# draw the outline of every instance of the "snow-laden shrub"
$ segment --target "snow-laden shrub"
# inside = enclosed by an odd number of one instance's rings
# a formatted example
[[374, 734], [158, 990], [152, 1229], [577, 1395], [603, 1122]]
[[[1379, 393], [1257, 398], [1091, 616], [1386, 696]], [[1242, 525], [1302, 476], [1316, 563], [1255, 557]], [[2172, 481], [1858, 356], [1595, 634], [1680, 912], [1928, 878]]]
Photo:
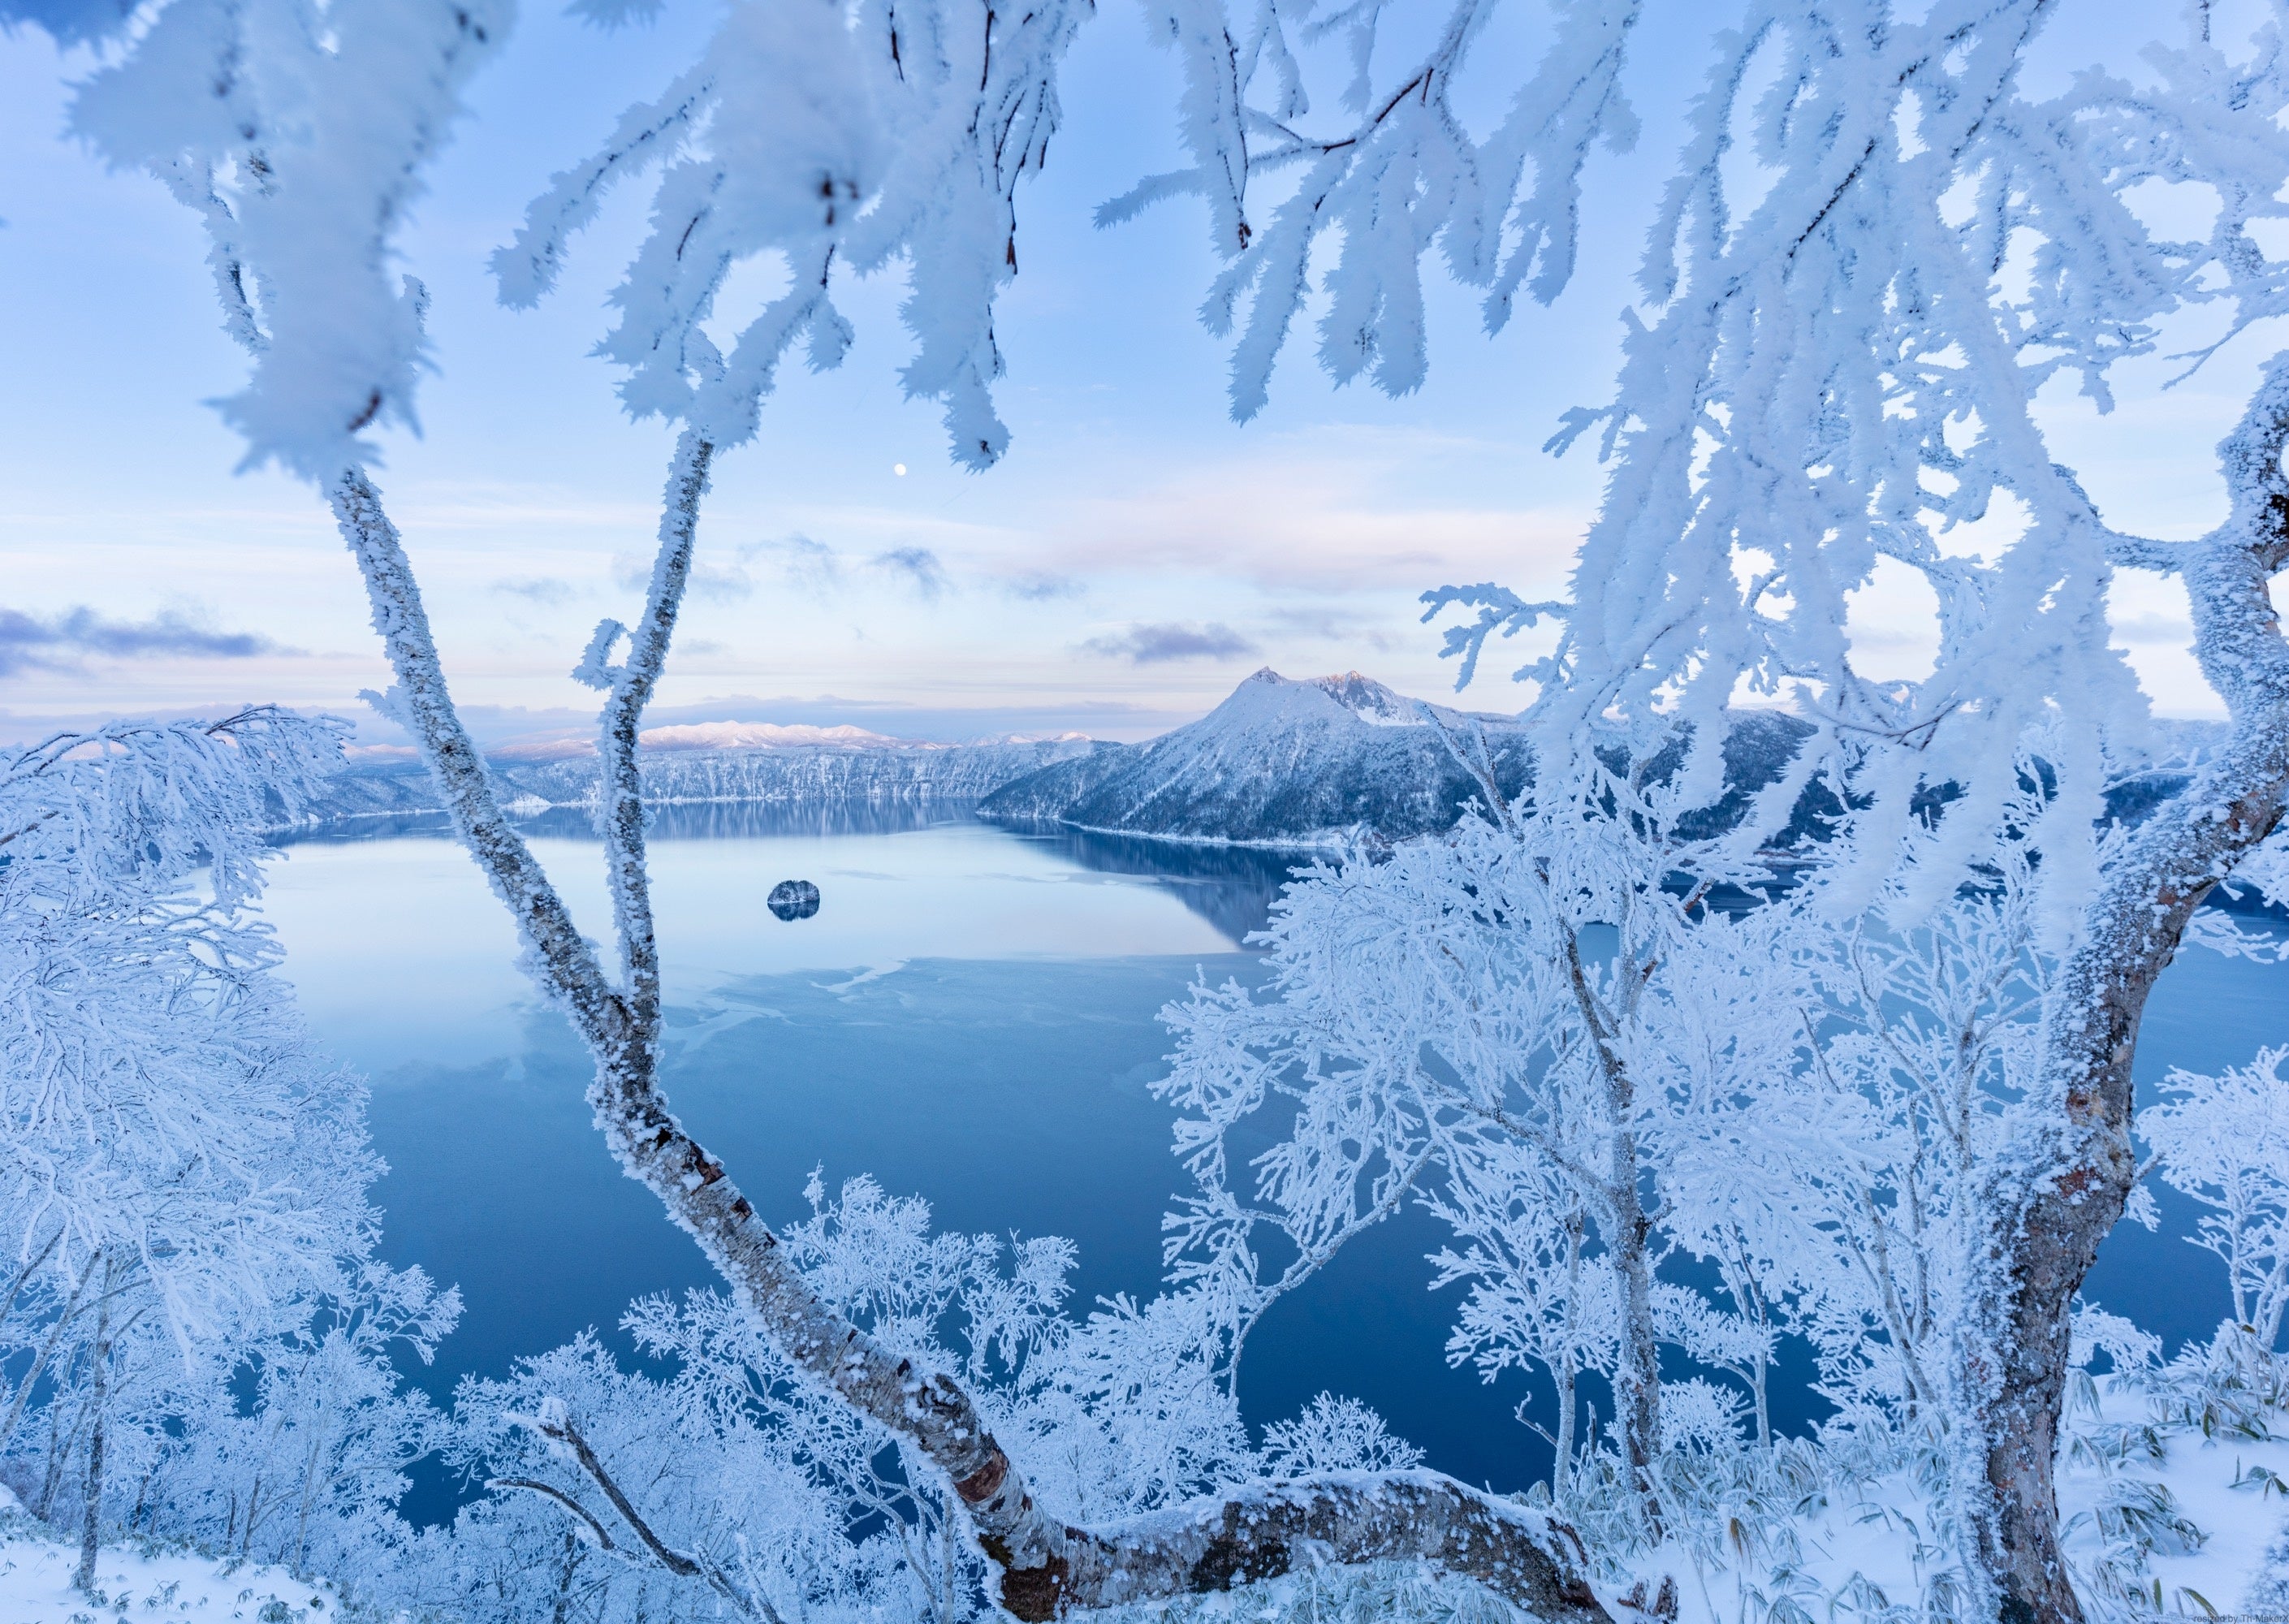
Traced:
[[2279, 1348], [2285, 1314], [2289, 1312], [2289, 1080], [2281, 1074], [2289, 1047], [2263, 1048], [2251, 1063], [2211, 1077], [2173, 1069], [2163, 1084], [2160, 1101], [2140, 1113], [2136, 1128], [2157, 1156], [2159, 1177], [2206, 1209], [2193, 1240], [2220, 1256], [2226, 1267], [2233, 1323], [2255, 1352], [2270, 1354]]
[[[952, 1620], [978, 1616], [990, 1573], [938, 1476], [900, 1439], [824, 1394], [719, 1293], [642, 1299], [622, 1322], [648, 1363], [627, 1370], [591, 1337], [525, 1360], [506, 1379], [463, 1382], [444, 1455], [464, 1480], [491, 1490], [395, 1567], [399, 1601], [449, 1607], [473, 1620], [523, 1620], [577, 1596], [584, 1618], [633, 1620], [660, 1606], [770, 1608], [785, 1618]], [[1404, 1470], [1423, 1457], [1360, 1403], [1325, 1394], [1251, 1444], [1232, 1396], [1209, 1368], [1215, 1322], [1183, 1295], [1111, 1303], [1081, 1321], [1065, 1313], [1073, 1247], [1056, 1237], [1016, 1241], [932, 1230], [929, 1204], [853, 1177], [831, 1196], [815, 1174], [808, 1189], [811, 1216], [786, 1229], [785, 1245], [822, 1294], [892, 1348], [964, 1373], [997, 1435], [1021, 1446], [1035, 1487], [1059, 1517], [1104, 1518], [1156, 1509], [1235, 1481], [1307, 1472]], [[689, 1572], [677, 1572], [618, 1506], [617, 1493]]]

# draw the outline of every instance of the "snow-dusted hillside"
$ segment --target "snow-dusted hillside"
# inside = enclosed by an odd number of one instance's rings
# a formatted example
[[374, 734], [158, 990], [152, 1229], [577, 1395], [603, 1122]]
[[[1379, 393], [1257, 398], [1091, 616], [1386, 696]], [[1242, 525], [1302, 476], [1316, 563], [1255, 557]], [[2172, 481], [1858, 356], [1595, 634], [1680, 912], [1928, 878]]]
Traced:
[[65, 1542], [24, 1512], [12, 1494], [0, 1487], [0, 1619], [6, 1624], [108, 1624], [108, 1620], [192, 1620], [198, 1624], [315, 1624], [340, 1615], [339, 1603], [330, 1585], [297, 1580], [279, 1568], [223, 1561], [192, 1551], [152, 1544], [105, 1545], [99, 1551], [92, 1596], [73, 1585], [80, 1555], [77, 1544]]
[[[1206, 718], [1139, 745], [1123, 745], [1073, 735], [950, 744], [897, 740], [857, 728], [721, 722], [650, 730], [642, 760], [648, 798], [663, 804], [822, 804], [857, 802], [973, 801], [994, 821], [1045, 824], [1147, 838], [1304, 849], [1333, 848], [1357, 838], [1387, 842], [1449, 827], [1479, 792], [1415, 701], [1359, 673], [1293, 681], [1266, 668], [1249, 676]], [[506, 800], [529, 810], [586, 804], [597, 784], [597, 757], [580, 738], [551, 736], [499, 747], [488, 759]], [[419, 760], [394, 756], [355, 761], [334, 778], [321, 820], [434, 810], [438, 803]], [[1777, 773], [1800, 737], [1802, 725], [1774, 713], [1746, 713], [1736, 720], [1726, 750], [1733, 792], [1712, 816], [1729, 818], [1749, 788]], [[1503, 789], [1515, 794], [1527, 778], [1527, 751], [1515, 718], [1429, 707], [1449, 726], [1483, 727]]]
[[661, 726], [645, 729], [639, 735], [641, 746], [647, 751], [683, 750], [730, 750], [821, 744], [846, 747], [896, 748], [902, 741], [848, 724], [823, 727], [806, 724], [786, 725], [731, 721]]
[[[663, 803], [946, 800], [973, 801], [1020, 776], [1105, 747], [1077, 735], [1046, 740], [1011, 739], [957, 745], [895, 741], [854, 729], [778, 728], [754, 724], [706, 724], [666, 730], [656, 746], [649, 735], [642, 767], [648, 799]], [[336, 776], [322, 818], [435, 809], [437, 803], [425, 768], [415, 759], [356, 762]], [[535, 760], [506, 750], [491, 758], [491, 768], [509, 800], [575, 806], [590, 800], [597, 781], [597, 760], [592, 751]]]
[[[1074, 736], [949, 744], [897, 740], [856, 728], [722, 722], [647, 732], [642, 763], [648, 798], [663, 804], [974, 801], [994, 821], [1043, 824], [1156, 839], [1296, 848], [1328, 848], [1359, 838], [1388, 842], [1450, 827], [1479, 792], [1413, 700], [1359, 673], [1293, 681], [1266, 668], [1249, 676], [1206, 718], [1139, 745], [1125, 745]], [[597, 757], [581, 739], [553, 736], [498, 748], [488, 759], [506, 800], [530, 810], [586, 803], [597, 783]], [[420, 761], [395, 756], [355, 761], [334, 778], [321, 819], [428, 811], [438, 804]], [[1778, 773], [1801, 736], [1802, 725], [1779, 714], [1748, 712], [1736, 719], [1726, 749], [1732, 792], [1711, 816], [1728, 819], [1751, 789]], [[1483, 727], [1502, 788], [1515, 794], [1528, 777], [1527, 745], [1515, 718], [1430, 706], [1448, 727]]]
[[[646, 751], [642, 769], [648, 798], [663, 802], [814, 800], [856, 799], [977, 799], [1017, 777], [1092, 749], [1092, 741], [1077, 736], [1047, 741], [1007, 741], [952, 745], [883, 743], [782, 745], [754, 748]], [[503, 776], [516, 790], [558, 805], [586, 800], [596, 780], [594, 757], [504, 768]]]

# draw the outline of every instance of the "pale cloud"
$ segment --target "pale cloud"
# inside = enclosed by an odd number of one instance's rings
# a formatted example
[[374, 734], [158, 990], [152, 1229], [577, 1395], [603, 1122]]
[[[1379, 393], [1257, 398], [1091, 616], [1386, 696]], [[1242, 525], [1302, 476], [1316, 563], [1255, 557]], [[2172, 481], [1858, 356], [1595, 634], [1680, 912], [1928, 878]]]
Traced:
[[554, 577], [535, 577], [495, 579], [490, 585], [490, 591], [498, 594], [523, 599], [537, 605], [546, 607], [559, 606], [570, 601], [575, 595], [575, 590], [569, 582]]
[[[737, 563], [715, 568], [715, 596], [746, 596], [754, 587], [748, 564], [775, 576], [783, 586], [810, 598], [827, 599], [841, 593], [861, 571], [886, 577], [926, 601], [936, 601], [953, 589], [953, 581], [936, 550], [917, 545], [886, 548], [856, 562], [833, 547], [797, 531], [782, 538], [747, 543], [737, 548]], [[695, 589], [706, 566], [695, 566]]]
[[1517, 455], [1428, 435], [1323, 436], [1312, 447], [1279, 446], [1250, 458], [1220, 460], [1111, 495], [1073, 496], [1049, 518], [1045, 537], [1061, 564], [1083, 572], [1176, 569], [1270, 588], [1343, 591], [1427, 587], [1453, 580], [1493, 577], [1527, 592], [1557, 585], [1569, 567], [1588, 513], [1562, 508], [1466, 505], [1448, 494], [1485, 482], [1487, 462]]
[[1264, 617], [1271, 625], [1286, 635], [1372, 649], [1379, 653], [1389, 650], [1392, 642], [1384, 625], [1363, 615], [1336, 608], [1289, 606], [1269, 609]]
[[[837, 568], [848, 572], [865, 558], [918, 545], [937, 555], [956, 579], [986, 578], [1001, 596], [1036, 601], [1107, 590], [1106, 577], [1146, 574], [1280, 592], [1409, 593], [1451, 581], [1495, 578], [1536, 597], [1561, 585], [1597, 497], [1596, 465], [1586, 456], [1561, 463], [1506, 443], [1414, 429], [1333, 426], [1258, 440], [1238, 455], [1145, 457], [1131, 443], [1095, 447], [1053, 472], [996, 473], [989, 499], [959, 497], [992, 520], [949, 513], [941, 504], [901, 510], [871, 504], [794, 505], [782, 511], [810, 534], [838, 537]], [[741, 556], [789, 547], [774, 541], [740, 548]]]
[[808, 596], [826, 597], [840, 590], [844, 577], [844, 563], [836, 550], [798, 531], [781, 538], [744, 544], [736, 550], [741, 564], [753, 563], [770, 569], [785, 586]]
[[265, 637], [252, 633], [212, 631], [178, 611], [166, 611], [146, 622], [111, 620], [89, 607], [78, 606], [47, 619], [0, 607], [0, 676], [28, 669], [73, 670], [91, 657], [113, 660], [150, 658], [244, 659], [264, 655], [296, 653]]
[[1049, 571], [1035, 571], [1019, 575], [1002, 582], [1002, 590], [1012, 597], [1026, 601], [1041, 602], [1078, 598], [1085, 594], [1088, 589], [1085, 583], [1072, 577]]
[[868, 568], [885, 573], [905, 584], [925, 601], [934, 601], [945, 594], [952, 585], [942, 564], [935, 553], [925, 547], [909, 546], [889, 550], [876, 555], [868, 561]]
[[1257, 652], [1257, 644], [1224, 624], [1161, 623], [1130, 625], [1121, 632], [1087, 640], [1081, 647], [1088, 652], [1108, 657], [1124, 658], [1137, 665], [1192, 659], [1227, 660]]

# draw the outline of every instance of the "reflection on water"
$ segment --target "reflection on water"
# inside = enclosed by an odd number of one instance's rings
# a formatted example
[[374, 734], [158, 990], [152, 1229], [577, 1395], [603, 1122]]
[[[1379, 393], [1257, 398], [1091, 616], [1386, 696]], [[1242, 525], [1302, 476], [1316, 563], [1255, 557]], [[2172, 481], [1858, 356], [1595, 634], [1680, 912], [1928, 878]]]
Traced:
[[[925, 958], [1024, 959], [1225, 954], [1262, 921], [1268, 889], [1263, 875], [1199, 873], [1200, 853], [1170, 846], [1171, 870], [1158, 874], [1134, 859], [1093, 866], [1083, 853], [1053, 840], [1021, 838], [975, 820], [964, 807], [849, 803], [824, 807], [706, 805], [663, 808], [654, 824], [650, 866], [667, 998], [694, 1007], [731, 978], [795, 971], [881, 974]], [[514, 966], [518, 949], [508, 917], [439, 819], [420, 820], [411, 833], [393, 818], [366, 820], [284, 842], [284, 860], [274, 865], [266, 911], [289, 951], [285, 968], [317, 1031], [349, 1061], [378, 1077], [403, 1063], [518, 1052], [518, 1012], [534, 995]], [[581, 808], [559, 808], [521, 824], [582, 930], [600, 942], [610, 939], [600, 843]], [[821, 891], [817, 914], [782, 921], [768, 907], [774, 887], [808, 880]]]
[[1162, 885], [1238, 945], [1267, 925], [1272, 906], [1295, 870], [1309, 859], [1294, 852], [1165, 841], [1052, 824], [1005, 824], [1014, 836], [1037, 844], [1095, 872], [1149, 879]]
[[[751, 839], [785, 837], [894, 834], [970, 818], [972, 802], [905, 800], [845, 800], [798, 802], [684, 802], [651, 807], [647, 831], [653, 840]], [[348, 818], [276, 832], [273, 845], [339, 844], [404, 836], [451, 838], [446, 815], [440, 811], [385, 814]], [[596, 838], [591, 814], [586, 806], [557, 806], [509, 820], [529, 838], [580, 840]]]
[[[648, 839], [654, 843], [889, 835], [964, 824], [993, 830], [1089, 872], [1144, 880], [1164, 889], [1237, 946], [1267, 924], [1272, 904], [1295, 869], [1309, 860], [1295, 852], [1192, 844], [1073, 829], [1060, 824], [977, 824], [972, 802], [954, 800], [849, 800], [805, 802], [690, 802], [653, 807], [647, 822]], [[444, 814], [437, 812], [378, 815], [277, 832], [271, 842], [280, 848], [342, 845], [402, 838], [451, 839]], [[579, 842], [597, 838], [586, 807], [554, 807], [512, 821], [529, 840]]]

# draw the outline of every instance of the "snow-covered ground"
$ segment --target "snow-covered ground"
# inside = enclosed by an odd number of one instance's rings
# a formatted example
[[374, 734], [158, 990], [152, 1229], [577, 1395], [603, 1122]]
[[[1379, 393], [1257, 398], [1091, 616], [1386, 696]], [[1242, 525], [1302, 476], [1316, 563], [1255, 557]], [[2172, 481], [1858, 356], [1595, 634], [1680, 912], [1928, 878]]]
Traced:
[[80, 1591], [72, 1583], [78, 1562], [78, 1547], [60, 1542], [22, 1511], [12, 1494], [0, 1488], [0, 1624], [110, 1624], [114, 1620], [195, 1620], [198, 1624], [310, 1624], [334, 1617], [339, 1610], [331, 1587], [295, 1581], [281, 1569], [220, 1562], [195, 1551], [111, 1544], [101, 1549], [96, 1569], [95, 1596]]
[[[2073, 1421], [2058, 1482], [2067, 1547], [2096, 1619], [2148, 1616], [2269, 1624], [2289, 1620], [2289, 1438], [2152, 1420], [2145, 1395], [2103, 1382], [2100, 1413]], [[1793, 1515], [1761, 1516], [1751, 1507], [1731, 1516], [1727, 1550], [1698, 1560], [1675, 1544], [1631, 1565], [1644, 1581], [1598, 1587], [1618, 1624], [1655, 1617], [1664, 1575], [1674, 1582], [1675, 1624], [1741, 1624], [1744, 1620], [1906, 1617], [1936, 1599], [1932, 1583], [1950, 1564], [1926, 1489], [1902, 1473], [1860, 1485], [1805, 1481]], [[224, 1562], [190, 1550], [141, 1544], [106, 1545], [99, 1559], [94, 1597], [74, 1588], [78, 1547], [55, 1538], [0, 1488], [0, 1624], [112, 1624], [112, 1620], [182, 1620], [205, 1624], [317, 1624], [342, 1612], [333, 1587], [297, 1581], [277, 1568]], [[1290, 1578], [1223, 1597], [1192, 1598], [1168, 1610], [1173, 1621], [1201, 1617], [1283, 1621], [1312, 1612], [1307, 1593], [1328, 1590], [1394, 1618], [1446, 1616], [1438, 1580], [1404, 1567]], [[2094, 1595], [2092, 1581], [2111, 1558], [2114, 1596]]]
[[[2136, 1431], [2141, 1445], [2126, 1460], [2103, 1465], [2086, 1458], [2067, 1463], [2059, 1481], [2070, 1554], [2085, 1572], [2103, 1555], [2102, 1507], [2139, 1502], [2135, 1489], [2165, 1487], [2170, 1506], [2201, 1534], [2198, 1542], [2162, 1538], [2144, 1557], [2147, 1611], [2169, 1618], [2289, 1619], [2289, 1492], [2269, 1484], [2289, 1483], [2289, 1438], [2205, 1437], [2193, 1430], [2143, 1430], [2142, 1403], [2133, 1396], [2109, 1395], [2103, 1420]], [[1738, 1624], [1742, 1619], [1786, 1618], [1790, 1602], [1813, 1617], [1880, 1614], [1887, 1603], [1914, 1608], [1945, 1561], [1926, 1495], [1903, 1477], [1867, 1485], [1861, 1493], [1821, 1495], [1783, 1527], [1740, 1528], [1750, 1560], [1694, 1564], [1673, 1548], [1642, 1565], [1651, 1580], [1636, 1595], [1653, 1603], [1663, 1569], [1677, 1580], [1677, 1624]], [[73, 1587], [78, 1548], [54, 1539], [0, 1490], [0, 1624], [107, 1624], [115, 1620], [187, 1620], [206, 1624], [315, 1624], [340, 1612], [331, 1586], [298, 1582], [280, 1569], [226, 1563], [187, 1550], [110, 1544], [100, 1555], [95, 1598]], [[1301, 1597], [1291, 1581], [1252, 1589], [1255, 1607], [1237, 1597], [1239, 1614], [1272, 1618], [1293, 1612]], [[1617, 1620], [1639, 1617], [1623, 1585], [1599, 1587]], [[2160, 1445], [2159, 1456], [2142, 1453], [2149, 1437]]]
[[2059, 1489], [2069, 1558], [2086, 1566], [2096, 1561], [2107, 1535], [2103, 1524], [2141, 1503], [2135, 1491], [2157, 1485], [2167, 1490], [2169, 1506], [2199, 1533], [2198, 1542], [2160, 1536], [2145, 1559], [2144, 1588], [2156, 1611], [2197, 1618], [2233, 1614], [2253, 1620], [2289, 1618], [2279, 1591], [2289, 1572], [2282, 1541], [2289, 1530], [2289, 1435], [2253, 1437], [2221, 1430], [2206, 1437], [2197, 1429], [2150, 1427], [2143, 1398], [2110, 1388], [2101, 1407], [2104, 1425], [2123, 1429], [2131, 1446], [2123, 1460], [2102, 1462], [2086, 1454], [2062, 1461]]
[[[2272, 1430], [2284, 1416], [2269, 1409], [2260, 1425], [2273, 1436], [2157, 1419], [2146, 1393], [2102, 1379], [2099, 1413], [2070, 1415], [2058, 1485], [2067, 1552], [2094, 1619], [2157, 1618], [2289, 1621], [2289, 1434]], [[1804, 1483], [1795, 1515], [1759, 1516], [1753, 1508], [1729, 1517], [1726, 1550], [1697, 1560], [1674, 1544], [1631, 1565], [1644, 1581], [1599, 1587], [1615, 1618], [1626, 1624], [1654, 1612], [1664, 1574], [1674, 1580], [1678, 1624], [1740, 1624], [1745, 1620], [1880, 1618], [1895, 1606], [1913, 1612], [1937, 1600], [1952, 1557], [1927, 1487], [1903, 1472], [1863, 1484]]]

